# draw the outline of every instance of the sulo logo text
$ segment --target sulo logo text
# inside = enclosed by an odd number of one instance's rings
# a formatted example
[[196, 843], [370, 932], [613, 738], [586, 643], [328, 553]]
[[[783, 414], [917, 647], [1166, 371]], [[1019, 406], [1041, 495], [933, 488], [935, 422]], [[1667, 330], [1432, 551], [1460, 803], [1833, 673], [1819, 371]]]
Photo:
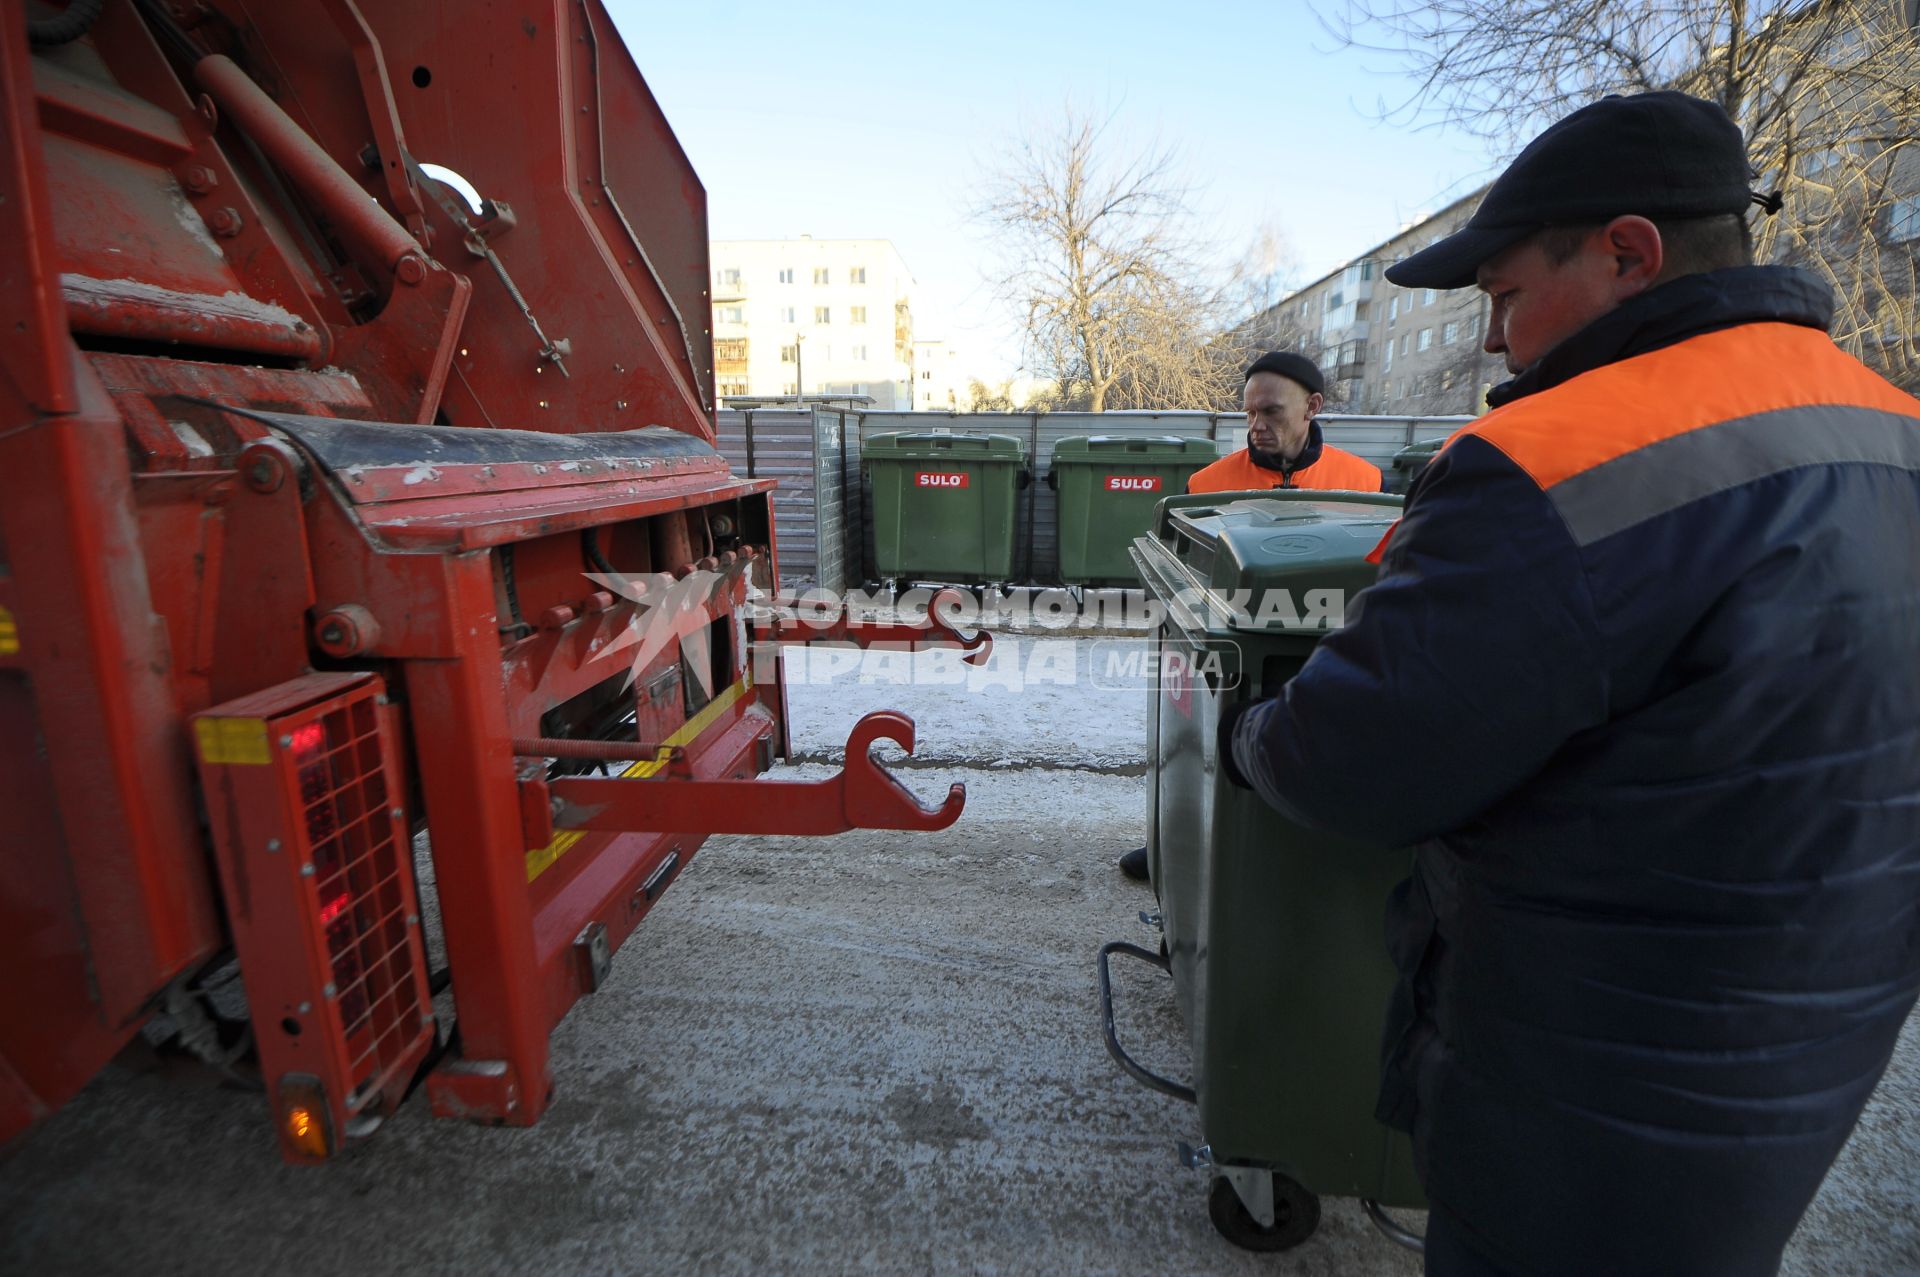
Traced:
[[915, 486], [921, 488], [934, 488], [962, 489], [970, 487], [970, 475], [965, 472], [915, 472]]
[[1162, 480], [1161, 476], [1110, 475], [1105, 477], [1105, 490], [1112, 492], [1156, 492], [1162, 489]]

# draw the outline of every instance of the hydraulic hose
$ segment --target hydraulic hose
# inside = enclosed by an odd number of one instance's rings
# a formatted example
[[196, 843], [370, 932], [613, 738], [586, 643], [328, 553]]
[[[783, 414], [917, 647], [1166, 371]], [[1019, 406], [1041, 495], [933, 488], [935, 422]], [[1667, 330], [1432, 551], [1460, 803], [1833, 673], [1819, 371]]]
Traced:
[[34, 48], [52, 48], [69, 43], [86, 34], [100, 14], [105, 0], [71, 0], [65, 11], [54, 17], [28, 20], [29, 42]]

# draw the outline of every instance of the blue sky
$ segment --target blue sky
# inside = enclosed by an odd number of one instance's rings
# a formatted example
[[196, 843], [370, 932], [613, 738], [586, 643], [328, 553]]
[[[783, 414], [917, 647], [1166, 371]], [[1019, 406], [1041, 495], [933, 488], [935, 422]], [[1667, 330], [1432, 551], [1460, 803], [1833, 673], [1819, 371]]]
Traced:
[[1478, 141], [1371, 118], [1379, 101], [1397, 102], [1407, 88], [1382, 55], [1336, 51], [1304, 3], [1001, 3], [702, 3], [611, 3], [614, 21], [707, 188], [713, 238], [889, 238], [897, 245], [917, 279], [916, 336], [955, 340], [990, 365], [1017, 359], [1018, 335], [982, 280], [990, 245], [967, 218], [985, 173], [1026, 124], [1051, 125], [1065, 102], [1115, 116], [1107, 136], [1125, 148], [1165, 142], [1178, 150], [1205, 231], [1231, 260], [1269, 223], [1290, 241], [1304, 283], [1473, 188], [1496, 164]]

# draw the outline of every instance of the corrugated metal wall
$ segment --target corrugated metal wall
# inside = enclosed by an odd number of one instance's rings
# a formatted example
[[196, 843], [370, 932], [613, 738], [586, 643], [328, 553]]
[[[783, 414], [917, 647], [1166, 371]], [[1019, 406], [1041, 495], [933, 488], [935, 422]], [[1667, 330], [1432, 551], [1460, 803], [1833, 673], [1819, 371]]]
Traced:
[[814, 583], [838, 593], [863, 581], [860, 538], [865, 506], [861, 498], [858, 431], [842, 412], [815, 410], [812, 424], [814, 444], [816, 545]]
[[781, 584], [797, 587], [818, 585], [837, 592], [846, 588], [849, 503], [846, 498], [847, 475], [857, 473], [857, 460], [851, 472], [846, 463], [843, 427], [838, 414], [817, 414], [809, 409], [720, 411], [717, 415], [719, 446], [735, 473], [748, 477], [771, 477], [778, 481], [773, 500]]
[[[1057, 440], [1078, 436], [1211, 438], [1222, 455], [1244, 446], [1245, 424], [1242, 414], [1120, 412], [1116, 413], [956, 414], [816, 408], [809, 414], [791, 410], [724, 411], [719, 414], [721, 445], [737, 472], [780, 479], [775, 505], [783, 584], [817, 584], [838, 591], [872, 580], [872, 542], [866, 516], [872, 502], [860, 464], [862, 440], [872, 435], [902, 431], [943, 431], [1012, 434], [1026, 443], [1033, 481], [1020, 495], [1015, 574], [1018, 583], [1059, 584], [1055, 494], [1044, 482]], [[1412, 442], [1448, 435], [1472, 418], [1323, 415], [1320, 420], [1328, 441], [1387, 469], [1395, 453]]]

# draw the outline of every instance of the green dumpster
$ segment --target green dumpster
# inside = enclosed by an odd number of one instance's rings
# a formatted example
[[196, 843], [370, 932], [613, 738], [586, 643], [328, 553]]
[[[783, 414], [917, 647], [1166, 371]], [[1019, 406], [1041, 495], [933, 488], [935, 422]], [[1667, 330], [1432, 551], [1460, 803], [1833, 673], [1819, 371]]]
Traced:
[[1061, 580], [1072, 585], [1134, 585], [1139, 579], [1129, 556], [1133, 540], [1151, 527], [1155, 505], [1165, 496], [1184, 494], [1188, 477], [1218, 459], [1216, 444], [1204, 438], [1091, 436], [1062, 438], [1055, 444], [1047, 482], [1057, 493], [1056, 512]]
[[[1136, 540], [1133, 556], [1152, 598], [1167, 611], [1153, 638], [1159, 680], [1150, 717], [1153, 753], [1149, 857], [1164, 942], [1159, 953], [1117, 941], [1102, 948], [1100, 971], [1108, 1048], [1131, 1077], [1196, 1103], [1203, 1147], [1192, 1160], [1211, 1169], [1210, 1216], [1227, 1238], [1250, 1249], [1280, 1250], [1304, 1240], [1319, 1222], [1319, 1195], [1360, 1197], [1380, 1228], [1405, 1245], [1418, 1243], [1381, 1208], [1425, 1206], [1406, 1137], [1374, 1120], [1382, 1021], [1395, 977], [1382, 938], [1388, 893], [1411, 871], [1410, 851], [1364, 845], [1299, 827], [1224, 777], [1217, 763], [1216, 727], [1228, 703], [1276, 694], [1376, 574], [1367, 558], [1400, 510], [1399, 496], [1280, 491], [1259, 495], [1213, 494], [1172, 498], [1162, 505], [1153, 532]], [[1167, 969], [1191, 1049], [1192, 1087], [1150, 1073], [1130, 1057], [1116, 1038], [1107, 959], [1121, 951]]]
[[863, 441], [863, 464], [871, 484], [876, 573], [885, 580], [1004, 584], [1012, 574], [1018, 489], [1026, 484], [1026, 449], [1019, 437], [1001, 434], [902, 432], [876, 435]]
[[1446, 436], [1415, 442], [1396, 453], [1391, 462], [1390, 491], [1403, 494], [1409, 490], [1413, 482], [1446, 442]]

